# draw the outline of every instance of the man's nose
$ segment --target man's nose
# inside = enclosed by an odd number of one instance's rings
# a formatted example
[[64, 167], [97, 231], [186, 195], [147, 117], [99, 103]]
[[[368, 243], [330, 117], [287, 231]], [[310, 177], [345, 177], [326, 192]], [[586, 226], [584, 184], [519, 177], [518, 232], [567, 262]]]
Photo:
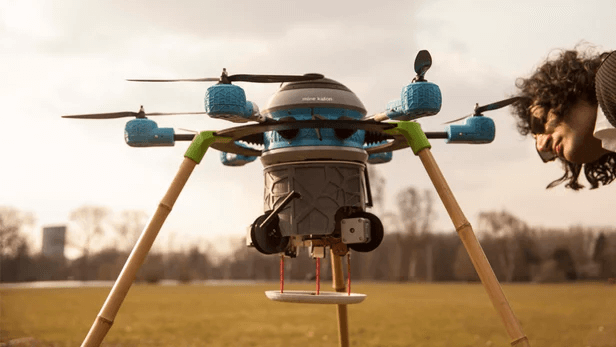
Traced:
[[550, 134], [538, 134], [536, 138], [536, 147], [538, 151], [546, 152], [551, 151], [551, 144], [552, 138]]

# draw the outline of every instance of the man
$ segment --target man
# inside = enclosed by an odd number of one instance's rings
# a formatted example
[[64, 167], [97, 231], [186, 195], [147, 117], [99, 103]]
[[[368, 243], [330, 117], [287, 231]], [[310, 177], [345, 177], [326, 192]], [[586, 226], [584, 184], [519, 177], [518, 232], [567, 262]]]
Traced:
[[516, 83], [521, 99], [513, 105], [513, 113], [518, 119], [518, 131], [524, 135], [530, 134], [535, 138], [537, 151], [544, 163], [558, 159], [563, 165], [564, 175], [548, 185], [548, 189], [566, 181], [566, 187], [576, 190], [584, 187], [577, 182], [582, 169], [592, 189], [612, 182], [616, 176], [616, 53], [605, 53], [598, 55], [586, 55], [580, 52], [571, 50], [562, 52], [554, 59], [548, 59], [527, 79], [519, 79]]

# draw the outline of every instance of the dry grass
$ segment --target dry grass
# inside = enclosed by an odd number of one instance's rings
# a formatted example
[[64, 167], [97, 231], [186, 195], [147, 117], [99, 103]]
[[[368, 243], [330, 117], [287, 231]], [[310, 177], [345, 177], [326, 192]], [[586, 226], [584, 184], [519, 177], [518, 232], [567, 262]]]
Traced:
[[[269, 301], [262, 292], [278, 288], [276, 284], [249, 286], [184, 286], [170, 287], [138, 285], [131, 289], [104, 344], [111, 346], [337, 346], [336, 310], [333, 306], [277, 303]], [[361, 304], [349, 306], [350, 333], [353, 346], [508, 346], [509, 339], [486, 294], [480, 284], [355, 284], [354, 291], [368, 294], [368, 298]], [[601, 284], [535, 285], [504, 285], [504, 290], [533, 346], [547, 347], [552, 346], [616, 346], [616, 287]], [[79, 346], [108, 294], [110, 288], [81, 288], [77, 289], [5, 289], [0, 291], [0, 342], [20, 337], [33, 337], [56, 346]], [[287, 289], [305, 289], [310, 285], [290, 285]]]

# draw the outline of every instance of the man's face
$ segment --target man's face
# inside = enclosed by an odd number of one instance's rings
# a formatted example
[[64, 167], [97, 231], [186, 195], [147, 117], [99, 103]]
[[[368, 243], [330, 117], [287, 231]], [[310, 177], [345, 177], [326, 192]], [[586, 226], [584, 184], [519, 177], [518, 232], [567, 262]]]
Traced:
[[589, 163], [598, 159], [608, 151], [601, 147], [601, 141], [593, 136], [597, 111], [597, 107], [590, 104], [582, 100], [577, 102], [569, 109], [565, 113], [560, 121], [554, 113], [537, 105], [531, 107], [531, 127], [533, 135], [536, 140], [537, 151], [548, 156], [560, 157], [572, 163], [578, 164]]

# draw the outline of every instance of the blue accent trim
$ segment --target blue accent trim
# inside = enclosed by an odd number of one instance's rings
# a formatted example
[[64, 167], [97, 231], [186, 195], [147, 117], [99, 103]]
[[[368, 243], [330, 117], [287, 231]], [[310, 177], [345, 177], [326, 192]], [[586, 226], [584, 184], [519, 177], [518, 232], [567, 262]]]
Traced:
[[402, 108], [402, 104], [401, 100], [397, 99], [399, 100], [393, 100], [389, 102], [388, 103], [386, 107], [387, 117], [390, 119], [394, 120], [404, 116], [404, 114]]
[[[370, 154], [367, 161], [370, 164], [377, 164], [386, 163], [391, 161], [393, 157], [393, 152], [380, 152], [382, 153], [378, 153]], [[364, 146], [364, 150], [369, 148], [374, 147], [385, 144], [388, 142], [386, 140], [380, 142], [369, 145]]]
[[170, 146], [174, 146], [174, 132], [173, 128], [158, 128], [157, 123], [151, 120], [143, 118], [132, 120], [126, 123], [125, 130], [125, 140], [128, 145], [134, 147]]
[[[233, 153], [221, 152], [220, 159], [223, 165], [228, 166], [242, 166], [246, 164], [254, 161], [258, 157], [254, 156], [246, 156]], [[247, 148], [251, 148], [238, 141], [234, 143], [240, 147]]]
[[[334, 129], [319, 129], [321, 140], [318, 138], [316, 129], [300, 129], [297, 137], [291, 140], [286, 140], [276, 131], [272, 131], [264, 133], [264, 151], [272, 149], [305, 146], [333, 146], [362, 148], [364, 142], [365, 134], [365, 130], [358, 130], [351, 136], [345, 140], [341, 140], [336, 137]], [[357, 111], [341, 108], [331, 108], [317, 107], [315, 108], [296, 108], [292, 109], [275, 111], [270, 113], [271, 117], [276, 120], [288, 117], [292, 117], [296, 120], [312, 120], [314, 115], [330, 120], [335, 120], [343, 116], [358, 120], [362, 118], [363, 114]]]
[[390, 162], [393, 158], [393, 153], [391, 152], [382, 152], [380, 153], [370, 154], [368, 160], [366, 161], [370, 164], [378, 164]]
[[495, 125], [493, 119], [483, 116], [475, 116], [473, 117], [467, 118], [464, 125], [449, 125], [446, 129], [448, 137], [445, 143], [458, 143], [481, 144], [489, 143], [493, 141], [495, 137]]

